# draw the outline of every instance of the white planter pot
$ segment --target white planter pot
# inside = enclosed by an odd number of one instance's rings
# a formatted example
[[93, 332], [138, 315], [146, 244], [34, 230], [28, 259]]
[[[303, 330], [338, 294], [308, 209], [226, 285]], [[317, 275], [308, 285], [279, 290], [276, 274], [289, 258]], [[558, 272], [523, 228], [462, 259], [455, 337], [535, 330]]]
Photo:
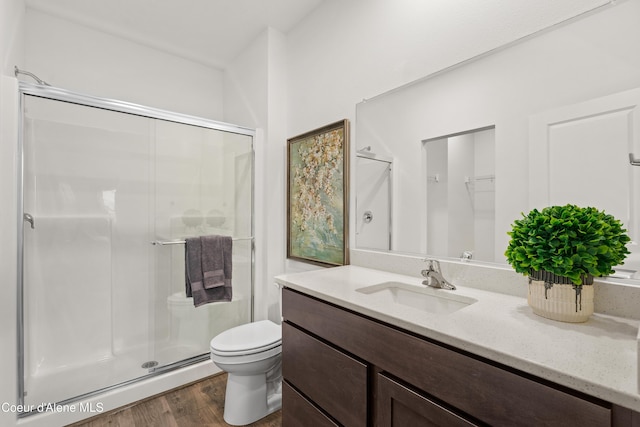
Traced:
[[594, 311], [594, 285], [582, 285], [576, 288], [571, 284], [563, 284], [555, 283], [545, 286], [545, 280], [529, 280], [528, 304], [532, 307], [534, 313], [541, 316], [549, 319], [572, 323], [585, 322]]

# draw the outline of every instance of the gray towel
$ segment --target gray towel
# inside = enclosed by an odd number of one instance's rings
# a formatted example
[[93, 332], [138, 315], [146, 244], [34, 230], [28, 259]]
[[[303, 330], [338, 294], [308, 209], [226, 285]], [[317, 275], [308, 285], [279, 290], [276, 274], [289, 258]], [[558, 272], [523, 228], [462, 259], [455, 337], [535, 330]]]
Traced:
[[188, 238], [185, 242], [185, 273], [186, 295], [194, 297], [194, 305], [197, 307], [206, 303], [222, 301], [232, 301], [232, 240], [230, 236], [203, 236], [195, 238]]
[[201, 260], [201, 245], [199, 236], [194, 238], [189, 238], [185, 239], [185, 289], [187, 297], [193, 297], [193, 291], [197, 291], [203, 288], [203, 283]]
[[201, 236], [202, 255], [202, 270], [205, 289], [210, 289], [222, 286], [225, 286], [225, 282], [226, 276], [231, 276], [231, 261], [232, 239], [228, 236]]

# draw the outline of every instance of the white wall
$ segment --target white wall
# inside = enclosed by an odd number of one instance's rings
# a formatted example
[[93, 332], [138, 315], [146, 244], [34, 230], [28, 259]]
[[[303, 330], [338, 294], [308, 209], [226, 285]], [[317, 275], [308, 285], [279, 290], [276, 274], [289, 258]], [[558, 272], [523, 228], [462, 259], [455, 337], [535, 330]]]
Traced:
[[[479, 260], [489, 260], [495, 258], [495, 180], [488, 179], [477, 182], [475, 186], [474, 203], [474, 249], [473, 258]], [[475, 175], [482, 177], [495, 176], [495, 129], [485, 130], [474, 135], [475, 157], [475, 166], [474, 164]]]
[[[3, 199], [3, 205], [0, 211], [0, 237], [1, 241], [0, 262], [0, 342], [3, 349], [0, 353], [0, 403], [16, 401], [17, 385], [16, 365], [17, 353], [17, 329], [16, 325], [17, 307], [16, 283], [17, 261], [16, 251], [17, 243], [17, 210], [16, 195], [17, 151], [16, 147], [17, 133], [17, 87], [14, 79], [2, 75], [0, 89], [0, 166], [0, 193]], [[12, 426], [14, 422], [15, 413], [0, 411], [0, 425]]]
[[473, 164], [475, 156], [474, 154], [475, 148], [473, 135], [467, 134], [448, 138], [447, 144], [449, 152], [448, 157], [449, 164], [448, 169], [448, 212], [449, 228], [447, 249], [445, 253], [449, 256], [458, 257], [465, 251], [474, 250], [474, 217], [471, 196], [465, 183], [466, 178], [475, 175]]
[[[448, 137], [436, 140], [424, 142], [422, 149], [423, 164], [425, 165], [425, 171], [426, 195], [418, 191], [417, 198], [422, 201], [426, 199], [426, 224], [416, 226], [416, 229], [425, 230], [426, 234], [422, 232], [418, 233], [411, 239], [420, 252], [446, 256], [449, 251], [449, 231], [451, 227], [448, 214], [449, 210], [449, 164]], [[396, 220], [393, 237], [395, 245], [393, 250], [406, 251], [406, 245], [401, 240], [399, 231], [400, 225]], [[400, 185], [395, 185], [395, 193], [407, 191]], [[411, 186], [414, 190], [421, 187]]]
[[0, 2], [0, 44], [1, 74], [8, 75], [13, 75], [14, 71], [14, 66], [20, 66], [23, 59], [24, 51], [24, 23], [25, 9], [23, 0], [4, 0]]
[[533, 2], [526, 0], [505, 1], [445, 0], [422, 1], [418, 0], [326, 0], [314, 12], [287, 34], [289, 63], [289, 82], [288, 129], [291, 137], [334, 120], [346, 117], [353, 120], [356, 103], [467, 59], [608, 2], [607, 0], [569, 0], [561, 2], [546, 0]]
[[285, 212], [283, 195], [286, 191], [284, 182], [285, 170], [285, 106], [286, 81], [285, 40], [283, 33], [269, 27], [253, 41], [240, 56], [235, 59], [225, 72], [224, 84], [225, 104], [224, 120], [261, 130], [254, 146], [256, 153], [255, 182], [255, 215], [256, 261], [255, 292], [256, 298], [255, 311], [256, 319], [268, 318], [279, 323], [280, 315], [278, 300], [278, 291], [274, 284], [273, 277], [284, 272], [285, 248]]
[[[0, 4], [0, 94], [0, 196], [3, 200], [0, 212], [0, 282], [0, 345], [3, 349], [0, 353], [0, 403], [16, 401], [17, 380], [16, 369], [17, 340], [16, 335], [16, 244], [17, 239], [16, 226], [16, 167], [17, 163], [16, 150], [17, 130], [15, 124], [17, 120], [16, 112], [17, 102], [15, 80], [4, 76], [13, 76], [13, 68], [23, 60], [24, 35], [24, 4], [22, 0], [2, 0]], [[0, 411], [0, 425], [11, 426], [15, 424], [15, 413]]]
[[54, 86], [90, 95], [121, 100], [162, 109], [218, 120], [222, 120], [223, 114], [222, 70], [212, 68], [95, 30], [33, 9], [27, 9], [25, 33], [25, 63], [19, 65]]

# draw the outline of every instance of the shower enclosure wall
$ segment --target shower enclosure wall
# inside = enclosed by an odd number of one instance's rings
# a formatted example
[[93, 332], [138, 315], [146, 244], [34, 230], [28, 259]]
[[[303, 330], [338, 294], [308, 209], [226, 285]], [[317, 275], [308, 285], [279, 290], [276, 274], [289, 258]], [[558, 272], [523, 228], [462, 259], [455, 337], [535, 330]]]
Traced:
[[392, 173], [393, 159], [371, 153], [370, 147], [363, 155], [359, 151], [356, 155], [356, 243], [357, 247], [367, 249], [392, 250], [392, 206], [393, 200]]
[[[253, 130], [116, 101], [99, 99], [44, 86], [20, 84], [22, 119], [21, 129], [22, 177], [19, 190], [18, 289], [19, 331], [18, 402], [26, 406], [67, 402], [208, 358], [210, 339], [221, 331], [252, 320], [253, 270]], [[184, 239], [191, 236], [213, 235], [233, 235], [233, 301], [208, 304], [197, 308], [185, 294]]]

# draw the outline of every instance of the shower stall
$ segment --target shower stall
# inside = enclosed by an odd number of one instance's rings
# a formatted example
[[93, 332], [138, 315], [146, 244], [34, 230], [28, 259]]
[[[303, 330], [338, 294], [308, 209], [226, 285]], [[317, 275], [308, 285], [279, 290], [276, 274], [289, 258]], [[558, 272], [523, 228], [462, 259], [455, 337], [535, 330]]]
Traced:
[[[252, 321], [254, 267], [253, 210], [254, 130], [132, 104], [82, 95], [47, 86], [20, 83], [21, 118], [18, 153], [22, 153], [18, 194], [18, 403], [27, 408], [44, 403], [67, 403], [209, 358], [209, 339], [225, 329]], [[204, 235], [227, 235], [233, 237], [233, 300], [194, 307], [191, 299], [185, 296], [184, 238]]]
[[393, 192], [392, 180], [393, 162], [392, 158], [376, 154], [371, 151], [371, 147], [366, 147], [356, 152], [356, 247], [367, 249], [392, 250], [392, 214]]

